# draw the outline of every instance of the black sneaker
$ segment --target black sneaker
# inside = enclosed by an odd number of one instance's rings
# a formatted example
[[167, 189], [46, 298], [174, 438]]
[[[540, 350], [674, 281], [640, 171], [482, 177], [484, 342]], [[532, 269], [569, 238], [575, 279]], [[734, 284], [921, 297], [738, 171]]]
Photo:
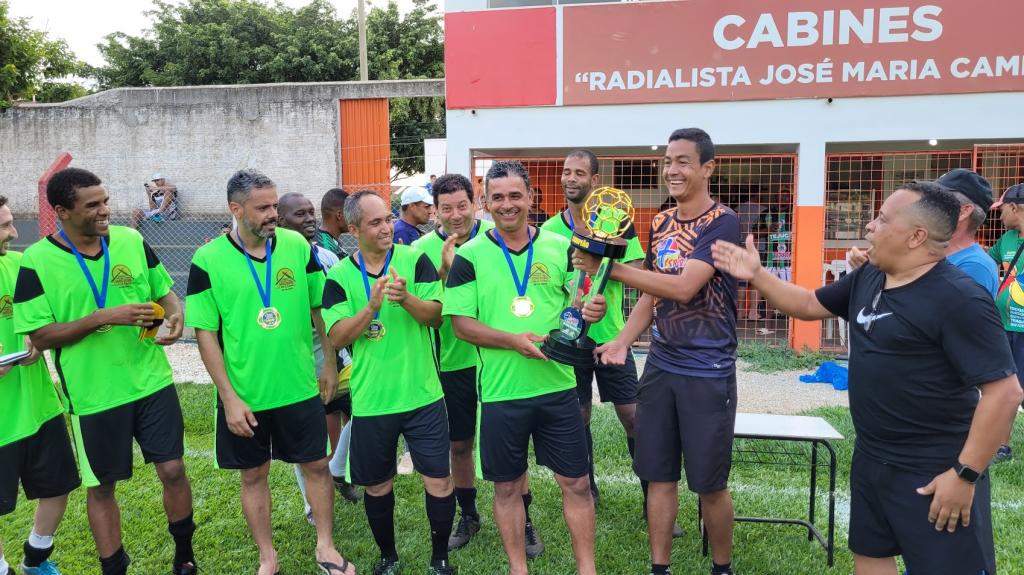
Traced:
[[357, 488], [342, 477], [336, 477], [332, 476], [334, 486], [338, 493], [347, 501], [354, 504], [359, 502], [362, 497]]
[[470, 543], [473, 537], [480, 529], [480, 521], [478, 517], [474, 517], [462, 514], [457, 526], [450, 536], [448, 542], [448, 551], [460, 549]]
[[545, 547], [539, 536], [539, 535], [532, 522], [526, 522], [525, 527], [525, 533], [526, 553], [527, 559], [533, 559], [541, 555], [544, 551]]
[[1009, 445], [1005, 445], [1005, 444], [1000, 446], [991, 463], [992, 465], [1000, 463], [1011, 461], [1013, 458], [1013, 453], [1012, 449]]
[[426, 572], [426, 575], [454, 575], [457, 573], [457, 569], [449, 564], [447, 561], [438, 561], [440, 562], [430, 564]]
[[399, 575], [401, 572], [401, 565], [399, 559], [389, 559], [381, 558], [375, 566], [373, 571], [373, 575]]

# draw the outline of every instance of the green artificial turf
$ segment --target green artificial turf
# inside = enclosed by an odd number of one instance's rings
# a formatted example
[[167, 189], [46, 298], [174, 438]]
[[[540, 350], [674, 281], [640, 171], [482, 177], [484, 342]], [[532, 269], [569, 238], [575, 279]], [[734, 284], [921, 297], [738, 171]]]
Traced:
[[[198, 530], [194, 544], [203, 574], [255, 574], [258, 553], [249, 537], [240, 508], [237, 472], [215, 470], [213, 463], [213, 387], [184, 384], [178, 387], [186, 418], [187, 468], [193, 487]], [[641, 517], [641, 493], [631, 470], [622, 430], [610, 406], [594, 408], [593, 427], [601, 499], [597, 514], [597, 563], [600, 574], [646, 574], [649, 567], [646, 527]], [[123, 518], [126, 549], [133, 559], [131, 572], [146, 575], [168, 573], [173, 550], [162, 509], [160, 485], [152, 468], [143, 465], [137, 452], [135, 479], [119, 484], [118, 493]], [[793, 526], [736, 524], [734, 567], [743, 575], [828, 573], [822, 547], [808, 543], [806, 530]], [[801, 517], [806, 514], [808, 470], [764, 464], [736, 463], [731, 480], [738, 515]], [[289, 465], [274, 463], [271, 476], [274, 538], [280, 556], [282, 573], [289, 575], [316, 573], [313, 555], [316, 535], [303, 516], [302, 501]], [[993, 508], [1000, 572], [1024, 574], [1024, 462], [1014, 461], [994, 468]], [[532, 573], [547, 575], [573, 574], [574, 562], [561, 511], [559, 491], [547, 469], [532, 467], [533, 518], [547, 547], [545, 554], [530, 564]], [[424, 510], [422, 483], [415, 477], [400, 476], [396, 484], [396, 531], [405, 573], [423, 573], [429, 554], [429, 533]], [[74, 492], [52, 556], [67, 575], [92, 575], [100, 573], [85, 512], [84, 490]], [[492, 575], [506, 572], [503, 550], [492, 519], [490, 485], [481, 482], [478, 501], [484, 528], [467, 548], [453, 553], [451, 559], [463, 575]], [[848, 516], [848, 480], [853, 431], [847, 408], [831, 408], [812, 411], [830, 421], [848, 439], [835, 443], [839, 457], [839, 485], [837, 491], [837, 558], [833, 573], [852, 573], [852, 558], [845, 545]], [[362, 507], [337, 500], [335, 512], [335, 535], [340, 551], [355, 562], [361, 574], [370, 574], [377, 555]], [[702, 556], [696, 528], [696, 498], [683, 489], [679, 521], [688, 533], [673, 546], [673, 572], [677, 574], [708, 574], [711, 562]], [[0, 534], [10, 563], [18, 565], [22, 558], [21, 544], [30, 530], [34, 505], [21, 499], [16, 512], [0, 519]], [[823, 471], [819, 515], [824, 526], [826, 496]], [[1017, 422], [1015, 440], [1024, 447], [1024, 426]], [[788, 446], [761, 443], [752, 446], [777, 450]]]

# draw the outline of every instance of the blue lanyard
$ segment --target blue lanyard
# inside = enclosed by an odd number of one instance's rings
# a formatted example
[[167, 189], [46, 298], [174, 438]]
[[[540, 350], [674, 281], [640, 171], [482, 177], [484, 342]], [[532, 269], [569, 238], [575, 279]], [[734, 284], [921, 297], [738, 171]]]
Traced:
[[104, 309], [108, 293], [110, 272], [110, 260], [106, 241], [101, 235], [100, 243], [104, 261], [104, 267], [102, 285], [102, 292], [98, 287], [83, 257], [79, 251], [71, 241], [62, 228], [59, 232], [60, 237], [68, 244], [87, 280], [92, 292], [98, 309]]
[[575, 227], [573, 218], [571, 213], [571, 209], [567, 208], [566, 213], [568, 220], [570, 231], [573, 232], [575, 231]]
[[515, 283], [517, 292], [520, 297], [525, 296], [526, 291], [529, 279], [529, 275], [532, 264], [533, 254], [532, 238], [528, 227], [527, 226], [528, 245], [527, 258], [522, 280], [519, 277], [509, 250], [500, 233], [496, 230], [494, 235], [503, 252]]
[[[473, 228], [469, 239], [472, 240], [477, 234], [481, 226], [480, 221], [476, 221]], [[448, 240], [448, 235], [446, 234], [439, 227], [438, 234], [442, 240]]]
[[239, 233], [236, 229], [236, 238], [246, 260], [257, 288], [264, 307], [270, 307], [271, 297], [272, 254], [271, 245], [271, 239], [266, 239], [265, 273], [264, 281], [265, 287], [261, 285], [259, 277], [251, 258], [244, 246]]
[[[367, 301], [369, 303], [371, 291], [368, 276], [363, 256], [360, 249], [360, 251], [357, 256]], [[393, 253], [394, 247], [388, 252], [381, 271], [381, 275], [388, 273], [388, 269]], [[379, 316], [380, 311], [378, 310], [373, 317], [376, 320]]]

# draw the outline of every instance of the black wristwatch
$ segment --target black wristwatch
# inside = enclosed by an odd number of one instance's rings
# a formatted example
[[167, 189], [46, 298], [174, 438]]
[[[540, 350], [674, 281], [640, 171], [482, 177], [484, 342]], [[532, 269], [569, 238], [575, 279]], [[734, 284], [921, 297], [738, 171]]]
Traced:
[[960, 479], [971, 484], [975, 484], [980, 477], [981, 473], [959, 462], [957, 462], [953, 467]]

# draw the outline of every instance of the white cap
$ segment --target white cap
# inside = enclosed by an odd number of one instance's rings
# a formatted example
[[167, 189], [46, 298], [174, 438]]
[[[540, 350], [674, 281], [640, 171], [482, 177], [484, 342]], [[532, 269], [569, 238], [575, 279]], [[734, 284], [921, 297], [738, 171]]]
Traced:
[[402, 192], [401, 199], [401, 205], [404, 206], [418, 202], [422, 202], [433, 206], [433, 197], [425, 188], [419, 187], [411, 187]]
[[154, 181], [164, 179], [164, 178], [161, 173], [154, 173], [151, 178], [151, 181]]

